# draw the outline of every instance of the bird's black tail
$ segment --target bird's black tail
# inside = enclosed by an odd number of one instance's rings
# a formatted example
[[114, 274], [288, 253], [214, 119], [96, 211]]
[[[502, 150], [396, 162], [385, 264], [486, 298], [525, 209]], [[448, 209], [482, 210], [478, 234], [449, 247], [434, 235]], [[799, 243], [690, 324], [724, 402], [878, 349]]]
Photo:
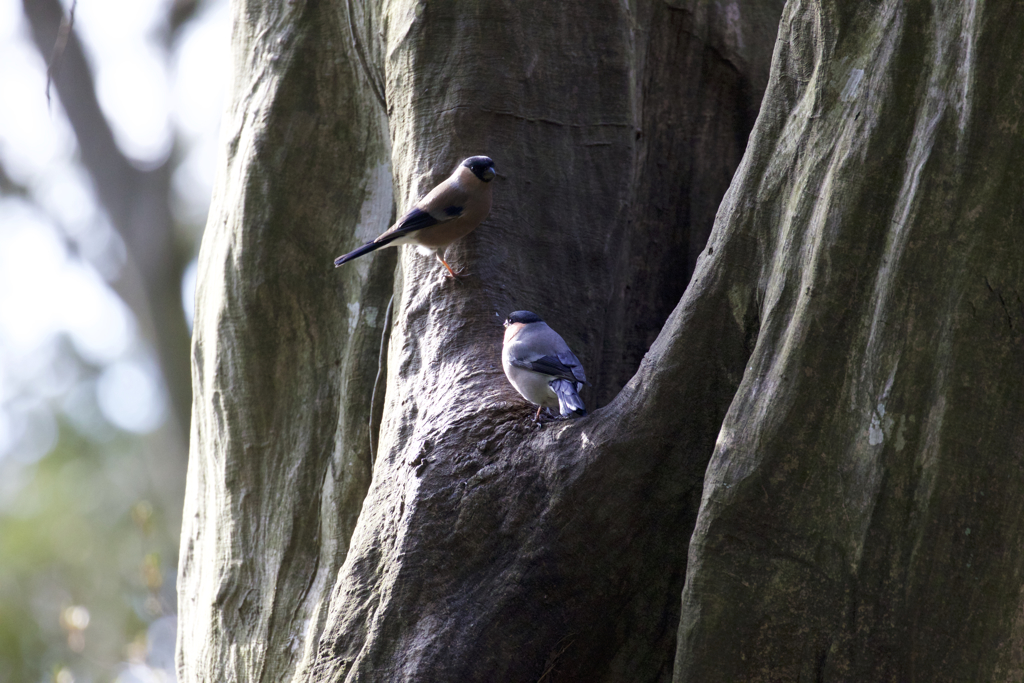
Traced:
[[558, 398], [560, 413], [564, 418], [573, 413], [584, 417], [587, 413], [584, 404], [578, 394], [576, 384], [568, 380], [562, 379], [556, 379], [550, 382], [550, 386]]
[[358, 257], [390, 244], [392, 240], [383, 240], [381, 241], [372, 241], [345, 255], [337, 257], [334, 261], [335, 268]]

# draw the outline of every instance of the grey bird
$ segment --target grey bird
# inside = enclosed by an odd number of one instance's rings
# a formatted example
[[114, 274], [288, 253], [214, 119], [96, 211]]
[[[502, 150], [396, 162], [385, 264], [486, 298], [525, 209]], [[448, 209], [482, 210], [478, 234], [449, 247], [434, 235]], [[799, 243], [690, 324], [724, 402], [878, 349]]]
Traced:
[[537, 315], [528, 311], [514, 311], [504, 322], [505, 330], [502, 354], [502, 365], [508, 380], [525, 399], [539, 406], [533, 421], [539, 420], [541, 408], [557, 408], [562, 418], [574, 414], [582, 416], [587, 414], [583, 402], [578, 393], [586, 381], [584, 371], [579, 360], [572, 352], [562, 338]]
[[433, 253], [454, 279], [463, 273], [456, 273], [444, 259], [444, 254], [448, 246], [456, 240], [469, 234], [488, 216], [492, 203], [492, 181], [495, 176], [494, 162], [487, 156], [474, 156], [463, 160], [451, 175], [422, 198], [391, 227], [374, 240], [351, 252], [335, 259], [334, 263], [336, 267], [382, 247], [410, 244], [426, 255]]

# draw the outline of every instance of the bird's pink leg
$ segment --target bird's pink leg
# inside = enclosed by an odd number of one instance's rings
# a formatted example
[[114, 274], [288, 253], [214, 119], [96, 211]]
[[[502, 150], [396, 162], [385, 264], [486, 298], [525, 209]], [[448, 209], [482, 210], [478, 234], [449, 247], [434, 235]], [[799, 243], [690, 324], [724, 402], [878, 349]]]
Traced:
[[445, 276], [455, 279], [459, 279], [468, 275], [468, 274], [463, 271], [455, 272], [451, 267], [440, 254], [436, 254], [436, 257], [447, 270], [450, 275]]

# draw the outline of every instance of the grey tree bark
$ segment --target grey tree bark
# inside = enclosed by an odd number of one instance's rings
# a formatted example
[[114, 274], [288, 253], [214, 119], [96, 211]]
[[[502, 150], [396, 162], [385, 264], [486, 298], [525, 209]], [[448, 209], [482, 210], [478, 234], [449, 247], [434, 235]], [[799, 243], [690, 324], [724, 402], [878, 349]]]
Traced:
[[[827, 2], [751, 3], [417, 3], [237, 3], [231, 137], [202, 251], [194, 345], [193, 434], [179, 579], [181, 680], [414, 681], [1019, 680], [1020, 578], [1021, 328], [1021, 117], [1020, 14], [1011, 7], [884, 1], [867, 8]], [[459, 283], [442, 279], [435, 263], [409, 252], [380, 252], [335, 273], [330, 258], [375, 235], [466, 155], [494, 156], [500, 173], [490, 220], [448, 253], [475, 276]], [[588, 370], [590, 417], [536, 429], [500, 369], [501, 321], [510, 310], [539, 312], [567, 339]], [[768, 89], [741, 164], [744, 144], [765, 85]]]
[[676, 662], [675, 680], [1022, 681], [1022, 499], [1024, 488], [1024, 335], [1024, 200], [1020, 159], [1024, 149], [1024, 67], [1010, 56], [1024, 50], [1024, 12], [1018, 4], [883, 2], [869, 10], [844, 3], [790, 3], [784, 13], [769, 87], [743, 162], [720, 211], [712, 244], [750, 241], [757, 245], [743, 282], [758, 303], [758, 340], [723, 424], [705, 479], [702, 507], [691, 542]]

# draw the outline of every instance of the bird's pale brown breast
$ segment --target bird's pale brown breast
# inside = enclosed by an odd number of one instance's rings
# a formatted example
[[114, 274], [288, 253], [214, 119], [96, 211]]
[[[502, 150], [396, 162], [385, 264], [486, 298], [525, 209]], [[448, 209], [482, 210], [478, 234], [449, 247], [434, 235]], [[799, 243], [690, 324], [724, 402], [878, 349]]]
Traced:
[[429, 248], [443, 248], [473, 231], [489, 214], [492, 204], [492, 190], [491, 183], [485, 183], [477, 178], [467, 168], [461, 167], [458, 182], [466, 192], [467, 197], [462, 208], [462, 214], [451, 220], [430, 227], [410, 236], [414, 243]]

